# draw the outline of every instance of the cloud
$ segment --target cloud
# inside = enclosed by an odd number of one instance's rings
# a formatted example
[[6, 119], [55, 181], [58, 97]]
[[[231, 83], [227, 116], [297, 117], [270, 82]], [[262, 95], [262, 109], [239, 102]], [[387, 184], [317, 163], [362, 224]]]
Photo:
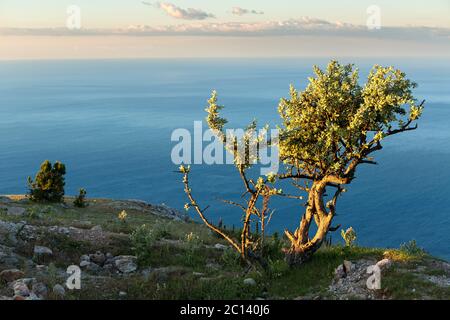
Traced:
[[154, 7], [163, 11], [168, 15], [172, 17], [177, 19], [188, 20], [204, 20], [210, 18], [215, 18], [214, 14], [211, 14], [199, 9], [189, 8], [185, 9], [178, 7], [172, 3], [162, 2], [151, 3], [147, 2], [142, 2], [143, 4]]
[[264, 13], [263, 11], [251, 10], [246, 9], [239, 7], [233, 7], [231, 13], [234, 15], [241, 16], [249, 14], [259, 15], [263, 15]]
[[415, 41], [432, 40], [444, 42], [450, 40], [450, 28], [412, 27], [384, 27], [380, 30], [368, 30], [367, 26], [356, 25], [340, 22], [331, 22], [326, 20], [308, 17], [283, 21], [243, 22], [228, 22], [220, 23], [216, 22], [194, 21], [187, 23], [157, 26], [135, 25], [120, 29], [91, 29], [69, 30], [65, 28], [0, 28], [0, 35], [43, 36], [89, 36], [102, 35], [139, 36], [221, 36], [246, 37], [285, 36], [341, 37], [356, 38], [407, 40]]

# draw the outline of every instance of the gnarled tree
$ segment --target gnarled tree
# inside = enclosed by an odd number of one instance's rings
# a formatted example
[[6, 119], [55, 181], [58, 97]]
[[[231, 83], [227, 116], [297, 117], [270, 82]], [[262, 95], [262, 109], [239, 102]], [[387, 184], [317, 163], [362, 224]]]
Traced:
[[[332, 222], [336, 214], [336, 202], [341, 193], [345, 191], [344, 187], [354, 179], [357, 167], [362, 164], [376, 164], [371, 156], [374, 152], [382, 149], [382, 140], [386, 137], [418, 128], [415, 122], [422, 114], [423, 102], [418, 105], [411, 91], [417, 85], [407, 79], [404, 73], [391, 67], [374, 66], [369, 75], [366, 83], [361, 86], [358, 81], [358, 70], [351, 65], [342, 65], [332, 60], [325, 71], [314, 66], [315, 77], [309, 79], [309, 84], [304, 91], [299, 92], [291, 86], [289, 99], [282, 99], [279, 106], [279, 112], [283, 121], [280, 136], [280, 156], [286, 167], [286, 172], [277, 176], [281, 179], [293, 179], [294, 185], [308, 194], [305, 211], [302, 215], [299, 227], [293, 232], [285, 232], [291, 243], [287, 253], [288, 262], [292, 265], [304, 262], [321, 246], [329, 231], [333, 229]], [[325, 192], [329, 188], [336, 189], [332, 197], [328, 199]], [[314, 235], [310, 234], [312, 222], [318, 225]]]

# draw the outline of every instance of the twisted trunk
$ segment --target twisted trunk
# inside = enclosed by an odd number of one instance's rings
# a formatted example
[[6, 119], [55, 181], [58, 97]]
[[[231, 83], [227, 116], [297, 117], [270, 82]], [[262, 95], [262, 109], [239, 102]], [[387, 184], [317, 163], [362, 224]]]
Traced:
[[[299, 265], [306, 261], [319, 249], [326, 237], [331, 225], [332, 220], [334, 216], [334, 207], [328, 213], [325, 207], [323, 198], [327, 182], [325, 181], [318, 181], [313, 183], [309, 193], [306, 210], [301, 220], [300, 225], [293, 234], [288, 231], [285, 232], [291, 242], [291, 246], [286, 253], [286, 260], [291, 265]], [[317, 231], [311, 240], [309, 233], [313, 218], [317, 226]]]

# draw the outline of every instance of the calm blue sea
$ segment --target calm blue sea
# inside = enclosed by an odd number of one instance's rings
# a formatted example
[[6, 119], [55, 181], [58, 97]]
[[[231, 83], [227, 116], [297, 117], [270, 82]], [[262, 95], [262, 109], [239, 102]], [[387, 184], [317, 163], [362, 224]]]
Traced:
[[[276, 109], [280, 97], [287, 96], [289, 83], [304, 89], [313, 64], [324, 66], [327, 61], [323, 59], [260, 60], [166, 60], [54, 61], [0, 62], [0, 194], [26, 193], [26, 176], [33, 175], [44, 159], [60, 160], [67, 164], [67, 194], [75, 194], [80, 187], [87, 188], [89, 196], [147, 200], [154, 203], [164, 203], [182, 210], [185, 200], [179, 175], [173, 172], [177, 168], [171, 163], [170, 152], [174, 144], [169, 139], [174, 128], [193, 129], [193, 120], [203, 120], [207, 97], [212, 89], [217, 89], [231, 127], [241, 127], [255, 117], [262, 123], [277, 123]], [[375, 156], [380, 165], [362, 167], [357, 174], [357, 178], [339, 202], [337, 222], [346, 227], [353, 226], [358, 234], [358, 243], [362, 245], [394, 247], [412, 239], [433, 254], [450, 260], [450, 60], [372, 59], [345, 59], [341, 61], [357, 63], [365, 77], [372, 63], [394, 65], [402, 69], [419, 84], [416, 96], [427, 100], [426, 110], [418, 130], [387, 140], [384, 149]], [[241, 213], [220, 203], [219, 198], [237, 199], [242, 191], [238, 175], [232, 166], [204, 166], [193, 166], [192, 180], [193, 189], [200, 202], [211, 207], [208, 211], [215, 222], [220, 217], [229, 224], [239, 224]], [[271, 231], [281, 231], [282, 226], [297, 227], [302, 207], [294, 200], [275, 201], [272, 206], [276, 210], [271, 223]]]

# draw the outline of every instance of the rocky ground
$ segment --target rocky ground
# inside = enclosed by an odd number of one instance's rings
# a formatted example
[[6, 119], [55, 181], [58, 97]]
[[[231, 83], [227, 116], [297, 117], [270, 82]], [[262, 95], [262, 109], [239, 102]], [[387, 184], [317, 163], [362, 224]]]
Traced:
[[[396, 250], [333, 247], [320, 250], [317, 257], [303, 267], [292, 270], [286, 267], [281, 260], [273, 262], [271, 275], [266, 275], [256, 270], [246, 274], [236, 262], [232, 251], [218, 238], [201, 225], [190, 221], [185, 215], [163, 205], [157, 206], [134, 200], [120, 201], [101, 199], [92, 199], [87, 208], [76, 208], [71, 204], [73, 199], [67, 198], [64, 204], [45, 205], [32, 203], [23, 196], [1, 196], [0, 201], [0, 300], [85, 299], [244, 299], [450, 299], [450, 266], [447, 262], [429, 257], [413, 257]], [[154, 237], [145, 238], [144, 254], [130, 239], [130, 235], [141, 225], [150, 226]], [[381, 270], [381, 289], [367, 289], [368, 276], [367, 269], [376, 265]], [[66, 283], [73, 271], [70, 266], [81, 269], [81, 289], [72, 288]], [[125, 221], [120, 221], [116, 216], [124, 209], [128, 214]]]

